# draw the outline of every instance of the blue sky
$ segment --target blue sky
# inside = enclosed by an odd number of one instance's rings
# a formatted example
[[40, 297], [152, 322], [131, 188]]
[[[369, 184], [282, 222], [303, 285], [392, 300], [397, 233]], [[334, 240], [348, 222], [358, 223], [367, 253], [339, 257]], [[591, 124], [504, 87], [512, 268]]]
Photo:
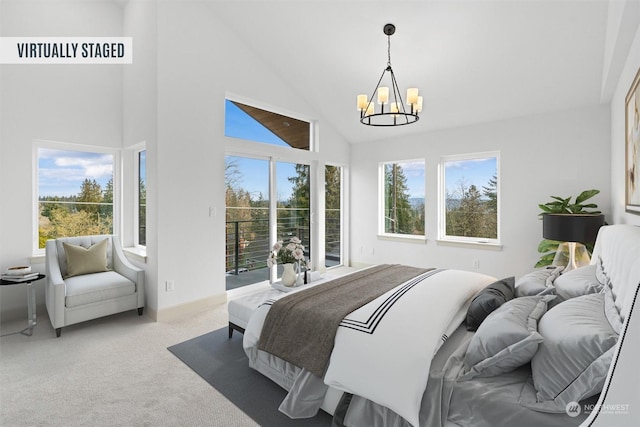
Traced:
[[464, 182], [467, 188], [472, 184], [476, 186], [482, 194], [482, 187], [487, 185], [489, 181], [497, 171], [497, 160], [494, 156], [489, 158], [468, 160], [451, 161], [447, 161], [445, 165], [445, 179], [447, 187], [447, 193], [453, 194], [459, 187], [460, 181]]
[[100, 184], [103, 190], [108, 182], [113, 176], [113, 155], [109, 154], [39, 148], [38, 153], [38, 166], [39, 196], [70, 196], [77, 195], [80, 191], [81, 185], [86, 177]]

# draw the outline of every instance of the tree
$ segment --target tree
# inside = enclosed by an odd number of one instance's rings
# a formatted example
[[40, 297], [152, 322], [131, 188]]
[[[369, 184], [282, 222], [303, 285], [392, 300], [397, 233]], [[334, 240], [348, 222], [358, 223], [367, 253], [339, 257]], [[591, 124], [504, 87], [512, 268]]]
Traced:
[[401, 166], [397, 164], [387, 164], [385, 167], [385, 231], [390, 233], [407, 234], [413, 234], [415, 230], [414, 212], [409, 201], [409, 191], [406, 177]]
[[487, 199], [483, 199], [481, 193], [475, 185], [468, 185], [464, 178], [458, 181], [458, 187], [453, 194], [447, 191], [446, 222], [446, 235], [453, 236], [487, 238], [497, 238], [497, 177], [495, 176], [489, 180], [487, 186], [483, 186], [483, 192]]
[[77, 201], [81, 203], [88, 203], [86, 204], [79, 204], [77, 209], [92, 214], [98, 214], [99, 210], [99, 205], [97, 204], [102, 202], [103, 198], [101, 187], [95, 180], [90, 180], [87, 178], [82, 182]]

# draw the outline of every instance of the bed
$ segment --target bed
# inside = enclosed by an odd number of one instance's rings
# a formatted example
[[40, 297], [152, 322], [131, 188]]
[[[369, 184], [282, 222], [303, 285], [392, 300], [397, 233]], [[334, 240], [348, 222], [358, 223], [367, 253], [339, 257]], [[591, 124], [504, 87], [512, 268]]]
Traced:
[[[374, 266], [318, 286], [263, 301], [249, 321], [242, 341], [251, 366], [290, 392], [278, 409], [292, 418], [312, 417], [320, 409], [333, 415], [336, 426], [495, 426], [499, 425], [552, 426], [580, 425], [598, 405], [602, 387], [610, 382], [612, 360], [616, 360], [640, 281], [640, 228], [626, 225], [601, 227], [590, 266], [563, 274], [561, 269], [541, 269], [517, 279], [498, 279], [474, 272], [389, 265]], [[352, 294], [365, 294], [364, 301], [350, 302]]]

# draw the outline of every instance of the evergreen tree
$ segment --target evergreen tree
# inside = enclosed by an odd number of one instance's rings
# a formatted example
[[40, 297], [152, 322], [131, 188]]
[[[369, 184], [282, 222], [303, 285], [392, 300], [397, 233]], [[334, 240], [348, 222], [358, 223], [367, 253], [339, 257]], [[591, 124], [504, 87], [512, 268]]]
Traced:
[[409, 190], [407, 184], [407, 180], [401, 166], [397, 164], [389, 164], [385, 166], [385, 231], [390, 233], [405, 234], [413, 234], [415, 225], [414, 214], [409, 201]]
[[102, 202], [103, 198], [101, 187], [96, 181], [85, 178], [81, 185], [81, 187], [77, 201], [83, 203], [78, 205], [78, 210], [86, 212], [92, 215], [99, 213], [99, 207], [98, 203]]

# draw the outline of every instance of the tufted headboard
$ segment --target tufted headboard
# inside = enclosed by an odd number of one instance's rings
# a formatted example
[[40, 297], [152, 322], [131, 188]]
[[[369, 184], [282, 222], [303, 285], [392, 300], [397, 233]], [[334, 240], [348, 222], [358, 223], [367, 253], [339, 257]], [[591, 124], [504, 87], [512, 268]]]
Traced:
[[601, 262], [601, 270], [608, 279], [616, 307], [623, 321], [628, 317], [636, 290], [640, 284], [640, 227], [622, 224], [605, 226], [600, 228], [592, 256], [591, 264], [597, 264]]

